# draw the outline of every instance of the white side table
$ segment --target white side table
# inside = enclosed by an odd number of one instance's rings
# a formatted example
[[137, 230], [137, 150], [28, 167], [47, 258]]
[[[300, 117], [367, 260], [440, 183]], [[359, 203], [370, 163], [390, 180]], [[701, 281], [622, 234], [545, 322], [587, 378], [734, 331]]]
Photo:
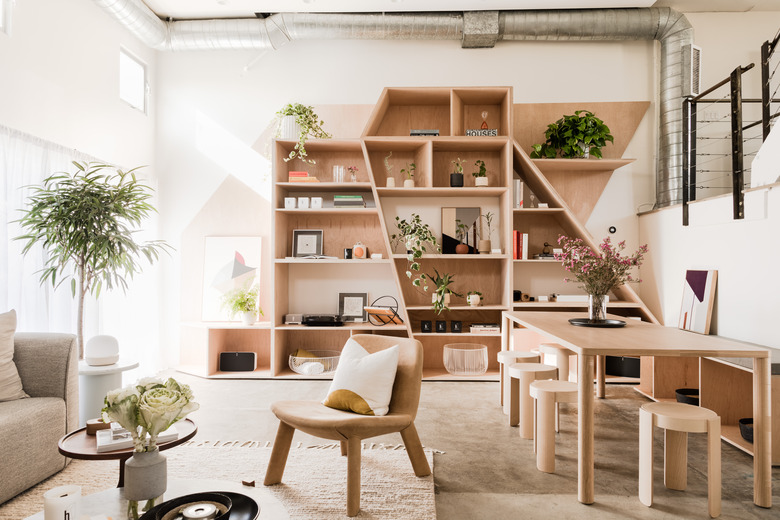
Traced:
[[122, 372], [139, 367], [139, 362], [121, 358], [116, 364], [101, 366], [90, 366], [83, 360], [79, 361], [79, 427], [85, 427], [87, 419], [98, 418], [104, 405], [104, 399], [108, 391], [122, 387]]

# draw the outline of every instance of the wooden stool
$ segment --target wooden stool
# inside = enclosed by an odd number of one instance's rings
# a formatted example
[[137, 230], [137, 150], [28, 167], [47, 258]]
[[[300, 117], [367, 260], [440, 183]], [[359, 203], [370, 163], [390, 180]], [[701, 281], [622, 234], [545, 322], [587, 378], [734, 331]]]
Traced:
[[670, 402], [645, 403], [640, 409], [639, 420], [639, 499], [645, 506], [651, 506], [653, 501], [653, 425], [665, 429], [664, 470], [664, 482], [667, 488], [678, 490], [685, 490], [687, 483], [687, 433], [708, 433], [708, 512], [713, 519], [721, 514], [721, 474], [720, 417], [712, 410], [687, 404]]
[[[564, 381], [568, 381], [569, 377], [569, 356], [574, 355], [574, 352], [559, 344], [555, 343], [542, 343], [539, 347], [540, 354], [544, 355], [546, 354], [555, 356], [555, 365], [558, 369], [559, 376], [558, 379]], [[544, 362], [543, 357], [541, 362]]]
[[506, 350], [499, 351], [497, 356], [500, 372], [500, 397], [499, 402], [503, 407], [504, 414], [509, 415], [509, 399], [510, 383], [509, 378], [505, 374], [504, 366], [516, 363], [532, 362], [536, 363], [540, 362], [540, 357], [538, 353], [523, 351]]
[[531, 382], [529, 392], [531, 397], [536, 399], [535, 416], [535, 429], [534, 446], [537, 457], [537, 468], [541, 471], [554, 474], [555, 466], [555, 437], [557, 417], [557, 405], [562, 402], [569, 403], [577, 402], [578, 394], [578, 387], [576, 383], [557, 380], [543, 380]]
[[510, 379], [510, 402], [509, 425], [514, 426], [519, 424], [521, 437], [527, 439], [533, 439], [533, 400], [529, 394], [530, 385], [534, 380], [557, 379], [557, 368], [539, 363], [516, 363], [508, 366], [508, 375]]

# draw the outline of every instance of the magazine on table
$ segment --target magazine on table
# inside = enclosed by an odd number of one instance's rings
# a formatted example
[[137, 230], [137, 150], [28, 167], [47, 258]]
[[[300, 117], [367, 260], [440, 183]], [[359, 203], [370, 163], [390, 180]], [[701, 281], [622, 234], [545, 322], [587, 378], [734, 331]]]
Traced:
[[[117, 423], [111, 423], [111, 428], [96, 431], [96, 438], [97, 452], [100, 453], [114, 451], [124, 449], [133, 448], [133, 441], [130, 432], [122, 427]], [[174, 426], [172, 426], [159, 434], [157, 440], [158, 444], [169, 442], [178, 438], [178, 432]]]

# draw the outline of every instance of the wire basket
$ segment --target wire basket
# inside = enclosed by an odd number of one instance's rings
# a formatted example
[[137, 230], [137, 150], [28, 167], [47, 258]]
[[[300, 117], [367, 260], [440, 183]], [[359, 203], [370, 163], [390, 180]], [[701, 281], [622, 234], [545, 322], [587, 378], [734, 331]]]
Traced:
[[456, 343], [444, 345], [443, 359], [445, 368], [450, 374], [458, 376], [476, 376], [484, 374], [487, 370], [488, 362], [487, 347], [486, 345], [470, 343]]
[[340, 351], [324, 350], [307, 351], [307, 355], [290, 355], [288, 363], [291, 370], [297, 374], [306, 375], [319, 375], [331, 373], [335, 371], [337, 367], [340, 355]]

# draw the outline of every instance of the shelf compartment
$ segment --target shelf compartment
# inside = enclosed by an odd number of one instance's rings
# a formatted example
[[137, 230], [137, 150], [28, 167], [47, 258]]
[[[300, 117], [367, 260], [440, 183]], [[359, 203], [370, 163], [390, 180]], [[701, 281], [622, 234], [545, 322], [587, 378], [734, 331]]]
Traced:
[[528, 234], [528, 258], [532, 259], [533, 255], [542, 253], [546, 241], [551, 247], [559, 247], [557, 242], [559, 235], [572, 236], [578, 236], [575, 230], [570, 227], [568, 220], [561, 218], [565, 213], [559, 212], [534, 212], [533, 211], [513, 211], [512, 229], [520, 232]]
[[[266, 371], [270, 373], [271, 357], [271, 332], [270, 323], [264, 322], [256, 326], [247, 326], [237, 323], [199, 323], [183, 323], [181, 327], [181, 344], [180, 361], [183, 371], [188, 367], [196, 367], [192, 373], [206, 377], [211, 377], [219, 373], [219, 357], [221, 352], [252, 352], [256, 353], [257, 367], [256, 372]], [[236, 379], [252, 372], [231, 372]]]
[[399, 171], [411, 163], [415, 163], [416, 169], [414, 176], [415, 185], [421, 187], [431, 187], [431, 172], [432, 158], [430, 141], [423, 141], [419, 138], [410, 138], [404, 139], [399, 138], [391, 141], [382, 140], [378, 141], [365, 140], [365, 149], [373, 179], [377, 188], [386, 186], [388, 175], [384, 160], [391, 151], [393, 155], [387, 160], [391, 167], [391, 174], [398, 189], [402, 189], [405, 176]]
[[[478, 138], [464, 142], [464, 138], [440, 139], [433, 142], [433, 167], [432, 186], [437, 187], [450, 187], [450, 175], [454, 170], [453, 160], [458, 158], [462, 160], [464, 179], [464, 187], [474, 187], [475, 179], [471, 173], [478, 170], [474, 162], [479, 159], [485, 162], [489, 187], [507, 187], [509, 179], [508, 171], [510, 167], [511, 149], [509, 142], [506, 138]], [[483, 190], [488, 188], [479, 188]]]
[[360, 140], [356, 139], [308, 139], [305, 146], [310, 160], [315, 160], [315, 165], [296, 158], [286, 162], [284, 160], [296, 145], [298, 141], [290, 141], [278, 140], [274, 141], [274, 169], [276, 181], [287, 183], [290, 171], [307, 171], [310, 177], [315, 177], [322, 183], [332, 183], [333, 179], [332, 169], [334, 165], [345, 165], [345, 177], [349, 179], [346, 167], [354, 165], [358, 167], [357, 178], [358, 183], [366, 183], [370, 182]]
[[[443, 357], [444, 345], [452, 343], [473, 343], [486, 345], [488, 349], [488, 372], [498, 371], [497, 355], [501, 348], [501, 339], [500, 335], [492, 336], [483, 335], [479, 336], [460, 334], [440, 334], [432, 333], [427, 335], [423, 339], [422, 334], [415, 334], [415, 338], [421, 340], [424, 346], [423, 353], [423, 360], [424, 374], [428, 371], [433, 371], [442, 376], [446, 376], [455, 380], [461, 380], [461, 376], [454, 376], [446, 372], [444, 366]], [[474, 380], [485, 380], [485, 373], [481, 376], [474, 376]]]
[[465, 131], [471, 129], [480, 129], [483, 122], [482, 111], [488, 111], [487, 122], [489, 128], [496, 128], [499, 136], [506, 136], [511, 132], [512, 118], [511, 114], [512, 106], [512, 87], [480, 87], [476, 88], [452, 88], [452, 134], [456, 136], [465, 136]]
[[368, 253], [382, 253], [386, 258], [387, 255], [376, 208], [340, 208], [320, 210], [276, 210], [274, 214], [275, 224], [274, 257], [280, 259], [292, 256], [292, 240], [293, 230], [300, 229], [310, 229], [323, 230], [323, 255], [339, 258], [343, 258], [345, 248], [351, 248], [359, 240], [368, 247]]
[[420, 87], [398, 88], [389, 87], [384, 89], [369, 119], [364, 136], [409, 136], [410, 129], [438, 129], [440, 135], [450, 135], [450, 88], [438, 87]]

